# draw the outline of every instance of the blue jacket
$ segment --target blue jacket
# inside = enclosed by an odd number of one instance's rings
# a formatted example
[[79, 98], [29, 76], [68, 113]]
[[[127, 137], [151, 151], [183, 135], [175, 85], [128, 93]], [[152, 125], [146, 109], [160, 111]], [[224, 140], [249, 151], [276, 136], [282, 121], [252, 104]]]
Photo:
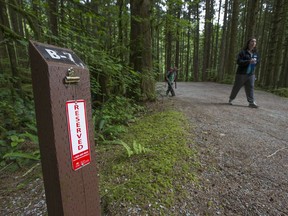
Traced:
[[[260, 61], [260, 57], [258, 53], [256, 52], [255, 51], [252, 55], [247, 51], [249, 50], [242, 50], [238, 55], [237, 60], [238, 68], [236, 73], [238, 74], [242, 74], [253, 75], [255, 71], [255, 67]], [[250, 64], [250, 60], [253, 58], [256, 58], [257, 62], [256, 64]]]

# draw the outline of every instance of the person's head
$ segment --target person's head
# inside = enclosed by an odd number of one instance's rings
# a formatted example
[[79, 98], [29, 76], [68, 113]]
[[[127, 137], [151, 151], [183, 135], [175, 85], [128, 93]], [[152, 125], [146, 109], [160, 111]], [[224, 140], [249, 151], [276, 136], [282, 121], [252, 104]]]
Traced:
[[256, 51], [256, 47], [257, 41], [255, 37], [251, 37], [247, 42], [245, 48], [246, 50], [255, 51]]

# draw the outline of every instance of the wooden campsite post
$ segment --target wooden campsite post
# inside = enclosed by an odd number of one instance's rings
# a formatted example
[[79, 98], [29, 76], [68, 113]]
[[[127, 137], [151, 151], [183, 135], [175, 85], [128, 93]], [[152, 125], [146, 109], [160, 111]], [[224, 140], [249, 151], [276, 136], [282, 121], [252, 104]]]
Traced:
[[94, 134], [92, 123], [91, 101], [89, 71], [82, 61], [70, 50], [36, 42], [30, 40], [29, 47], [29, 52], [31, 64], [33, 89], [34, 95], [37, 125], [44, 182], [48, 214], [52, 216], [64, 215], [71, 216], [96, 216], [101, 215], [100, 204], [95, 155]]

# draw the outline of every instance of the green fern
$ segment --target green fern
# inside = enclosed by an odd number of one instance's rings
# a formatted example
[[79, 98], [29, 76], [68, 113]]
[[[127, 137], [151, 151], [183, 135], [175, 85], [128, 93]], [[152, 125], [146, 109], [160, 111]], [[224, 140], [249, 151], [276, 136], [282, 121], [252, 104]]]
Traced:
[[137, 155], [146, 153], [152, 150], [148, 149], [150, 148], [146, 148], [139, 143], [138, 143], [134, 140], [132, 145], [131, 148], [128, 144], [121, 140], [118, 140], [114, 141], [107, 141], [103, 143], [109, 144], [107, 143], [112, 144], [122, 145], [125, 149], [129, 158], [130, 157], [133, 155]]
[[35, 160], [39, 161], [40, 159], [40, 152], [38, 151], [36, 152], [33, 153], [35, 154], [28, 153], [14, 152], [8, 153], [3, 156], [3, 159], [9, 158], [10, 159], [21, 158], [26, 159]]
[[125, 148], [128, 155], [128, 157], [130, 157], [134, 154], [133, 150], [129, 147], [129, 145], [122, 141], [119, 143]]

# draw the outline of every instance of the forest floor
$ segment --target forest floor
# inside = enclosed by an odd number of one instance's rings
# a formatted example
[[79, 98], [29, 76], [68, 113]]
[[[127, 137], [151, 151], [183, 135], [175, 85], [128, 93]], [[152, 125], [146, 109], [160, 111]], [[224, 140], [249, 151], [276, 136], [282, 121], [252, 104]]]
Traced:
[[[188, 198], [186, 202], [174, 207], [181, 209], [180, 215], [190, 216], [195, 215], [266, 215], [273, 216], [288, 215], [288, 99], [279, 97], [267, 92], [256, 90], [255, 95], [259, 108], [257, 109], [249, 108], [243, 88], [239, 93], [233, 104], [228, 105], [228, 99], [232, 86], [223, 84], [211, 83], [189, 83], [177, 83], [176, 97], [165, 97], [165, 83], [159, 83], [157, 92], [162, 95], [158, 102], [159, 106], [172, 106], [177, 110], [184, 113], [193, 127], [191, 132], [195, 138], [194, 148], [198, 151], [198, 155], [201, 165], [199, 171], [200, 187], [191, 186], [187, 188]], [[27, 181], [27, 176], [39, 169], [38, 164], [34, 168], [11, 177], [0, 173], [0, 215], [46, 215], [45, 197], [41, 177], [36, 178], [24, 187], [17, 191], [8, 189]]]
[[228, 99], [232, 86], [214, 83], [179, 83], [174, 100], [176, 106], [180, 111], [184, 112], [191, 123], [195, 125], [194, 132], [196, 136], [195, 144], [199, 152], [200, 160], [204, 168], [200, 176], [203, 186], [201, 190], [191, 189], [191, 200], [187, 204], [191, 210], [190, 215], [262, 215], [273, 216], [288, 215], [288, 99], [279, 97], [267, 92], [256, 90], [255, 96], [259, 109], [249, 108], [247, 103], [244, 89], [242, 88], [232, 105], [228, 105]]

